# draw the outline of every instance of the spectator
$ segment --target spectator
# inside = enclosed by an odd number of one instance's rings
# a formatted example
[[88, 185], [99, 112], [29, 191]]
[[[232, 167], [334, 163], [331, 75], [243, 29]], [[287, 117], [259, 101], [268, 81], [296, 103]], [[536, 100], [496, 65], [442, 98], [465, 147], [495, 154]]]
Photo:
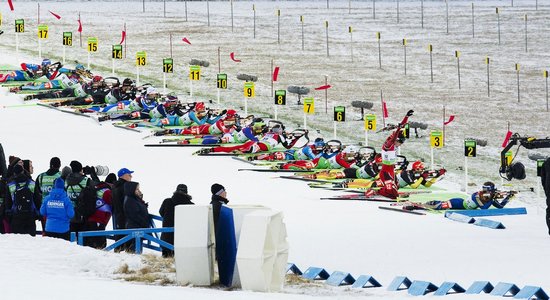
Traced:
[[[113, 229], [117, 230], [122, 229], [126, 229], [126, 219], [124, 213], [124, 183], [131, 181], [133, 172], [126, 168], [123, 168], [118, 171], [118, 180], [114, 184], [112, 191], [112, 203], [113, 225]], [[115, 252], [122, 251], [126, 249], [126, 244], [124, 244], [115, 248]], [[119, 235], [115, 235], [115, 239], [117, 241], [123, 237]]]
[[[130, 181], [124, 184], [124, 213], [126, 217], [126, 229], [141, 228], [150, 228], [150, 219], [147, 207], [149, 205], [143, 201], [143, 195], [139, 188], [139, 183]], [[126, 251], [130, 252], [134, 251], [135, 245], [135, 241], [132, 239], [128, 244]]]
[[[89, 217], [88, 217], [84, 225], [84, 231], [104, 231], [112, 215], [111, 203], [112, 199], [111, 185], [105, 182], [101, 182], [96, 184], [94, 188], [96, 194], [95, 205], [95, 212]], [[84, 245], [100, 249], [105, 248], [107, 244], [105, 236], [96, 236], [92, 237], [87, 237], [84, 241]]]
[[45, 235], [49, 237], [60, 238], [66, 240], [70, 240], [70, 221], [74, 214], [74, 208], [64, 188], [64, 181], [60, 178], [55, 178], [53, 188], [44, 199], [40, 208], [40, 213], [46, 220], [45, 231]]
[[25, 171], [28, 176], [32, 178], [32, 174], [34, 173], [34, 169], [31, 160], [23, 160], [23, 166]]
[[113, 173], [109, 173], [106, 177], [105, 182], [109, 184], [111, 187], [112, 188], [116, 182], [117, 180], [117, 178], [115, 174]]
[[18, 157], [13, 156], [9, 156], [8, 163], [9, 161], [9, 165], [8, 166], [5, 180], [8, 182], [10, 181], [11, 177], [15, 176], [14, 175], [14, 171], [13, 168], [18, 164], [22, 166], [23, 166], [23, 161]]
[[[179, 184], [176, 189], [171, 198], [165, 199], [162, 204], [159, 211], [160, 215], [163, 219], [162, 227], [174, 227], [175, 206], [180, 205], [193, 205], [192, 198], [188, 193], [187, 185], [183, 184]], [[161, 240], [173, 245], [174, 243], [174, 232], [165, 232], [161, 234]], [[163, 257], [170, 257], [174, 256], [174, 251], [167, 249], [163, 247], [162, 252]]]
[[72, 169], [70, 167], [66, 166], [65, 165], [61, 171], [61, 175], [60, 177], [65, 181], [68, 176], [68, 175], [72, 173]]
[[212, 197], [212, 201], [209, 203], [212, 204], [213, 212], [213, 218], [215, 231], [217, 231], [217, 224], [219, 217], [220, 211], [223, 204], [226, 204], [230, 201], [225, 197], [227, 197], [227, 193], [225, 189], [222, 185], [216, 183], [211, 186]]
[[[49, 194], [53, 188], [55, 180], [61, 176], [60, 168], [61, 164], [59, 157], [53, 157], [50, 161], [50, 166], [48, 170], [38, 175], [35, 181], [36, 184], [35, 187], [36, 192], [39, 198], [39, 203], [42, 203], [42, 200], [46, 198]], [[42, 228], [44, 232], [46, 231], [45, 226], [45, 221], [44, 217], [41, 221], [42, 224]]]
[[11, 216], [11, 233], [29, 234], [34, 237], [36, 233], [36, 225], [35, 220], [39, 214], [37, 207], [36, 197], [33, 192], [35, 189], [35, 182], [26, 175], [24, 169], [20, 164], [16, 164], [13, 168], [14, 175], [7, 185], [6, 208]]
[[87, 178], [84, 174], [82, 168], [82, 164], [77, 161], [71, 161], [70, 165], [71, 169], [71, 173], [67, 177], [65, 181], [65, 189], [67, 192], [68, 196], [72, 203], [75, 211], [74, 217], [71, 221], [71, 225], [70, 232], [78, 232], [83, 230], [83, 226], [84, 220], [83, 216], [78, 212], [79, 205], [77, 202], [78, 197], [84, 188], [93, 184], [91, 179]]

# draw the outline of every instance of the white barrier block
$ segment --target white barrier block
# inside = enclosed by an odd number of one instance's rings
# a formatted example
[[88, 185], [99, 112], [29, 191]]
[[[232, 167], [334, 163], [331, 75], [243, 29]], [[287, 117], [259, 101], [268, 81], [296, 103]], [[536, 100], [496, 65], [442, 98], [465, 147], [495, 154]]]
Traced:
[[[232, 208], [233, 214], [235, 231], [235, 235], [237, 243], [237, 248], [238, 250], [241, 230], [244, 218], [247, 214], [260, 210], [266, 210], [270, 211], [271, 209], [267, 207], [259, 205], [231, 205], [227, 207]], [[239, 275], [238, 264], [236, 264], [232, 283], [232, 287], [241, 288], [240, 276]]]
[[267, 211], [262, 210], [247, 214], [244, 219], [241, 231], [237, 253], [237, 261], [242, 288], [246, 290], [269, 292], [280, 291], [283, 286], [289, 247], [286, 238], [286, 228], [283, 222], [283, 216], [281, 212]]
[[213, 223], [212, 210], [210, 205], [177, 205], [175, 211], [174, 243], [176, 275], [176, 279], [179, 284], [190, 284], [200, 286], [207, 286], [211, 285], [214, 279], [214, 228]]

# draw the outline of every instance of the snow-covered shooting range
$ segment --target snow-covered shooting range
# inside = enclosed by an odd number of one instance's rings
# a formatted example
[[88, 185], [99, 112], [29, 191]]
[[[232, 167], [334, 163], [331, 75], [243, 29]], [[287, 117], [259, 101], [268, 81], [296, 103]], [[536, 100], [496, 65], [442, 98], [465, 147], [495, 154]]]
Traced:
[[[136, 299], [190, 297], [194, 299], [287, 299], [381, 297], [395, 300], [421, 295], [460, 299], [497, 299], [501, 297], [549, 299], [550, 225], [546, 209], [550, 198], [550, 116], [548, 94], [550, 1], [537, 0], [467, 1], [340, 0], [296, 1], [34, 1], [8, 0], [0, 2], [0, 196], [1, 236], [0, 276], [4, 298], [89, 299]], [[60, 193], [69, 197], [71, 216], [62, 215], [70, 231], [49, 231], [47, 212], [65, 204], [47, 200]], [[84, 213], [84, 199], [71, 191], [70, 177], [82, 170], [97, 194], [90, 214]], [[149, 213], [146, 226], [132, 226], [130, 204], [134, 200]], [[116, 179], [131, 177], [120, 189], [134, 189], [118, 198], [114, 187], [103, 183], [111, 172]], [[193, 205], [172, 205], [167, 218], [166, 206], [178, 193], [192, 196]], [[31, 179], [33, 188], [29, 217], [19, 202]], [[62, 163], [46, 185], [37, 178], [52, 168], [52, 156]], [[20, 219], [29, 218], [36, 236], [21, 231]], [[220, 206], [210, 203], [222, 198], [229, 201]], [[126, 215], [127, 221], [114, 220], [118, 214]], [[106, 244], [89, 244], [98, 237]], [[65, 165], [70, 172], [59, 178]]]

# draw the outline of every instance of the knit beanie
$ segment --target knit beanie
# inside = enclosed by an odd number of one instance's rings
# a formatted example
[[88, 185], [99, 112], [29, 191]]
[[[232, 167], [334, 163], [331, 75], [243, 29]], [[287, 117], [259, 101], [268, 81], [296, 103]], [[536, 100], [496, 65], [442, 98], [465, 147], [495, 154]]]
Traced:
[[57, 157], [52, 157], [50, 161], [50, 168], [53, 169], [59, 169], [61, 166], [61, 162], [59, 158]]
[[78, 173], [82, 171], [82, 164], [80, 162], [76, 161], [71, 161], [70, 166], [72, 170], [73, 173]]
[[220, 184], [216, 183], [211, 186], [211, 191], [213, 195], [221, 195], [225, 190], [225, 188]]

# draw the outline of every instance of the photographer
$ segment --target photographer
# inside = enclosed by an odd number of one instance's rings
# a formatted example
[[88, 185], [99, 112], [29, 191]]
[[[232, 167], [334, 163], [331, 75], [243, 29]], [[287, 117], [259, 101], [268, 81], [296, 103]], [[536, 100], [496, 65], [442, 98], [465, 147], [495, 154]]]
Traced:
[[84, 175], [83, 168], [81, 163], [77, 161], [71, 161], [70, 166], [72, 172], [67, 176], [65, 184], [65, 189], [73, 206], [75, 210], [74, 216], [71, 220], [70, 229], [71, 232], [78, 232], [83, 230], [84, 217], [80, 211], [83, 204], [79, 196], [86, 187], [94, 185], [93, 184], [92, 180]]

